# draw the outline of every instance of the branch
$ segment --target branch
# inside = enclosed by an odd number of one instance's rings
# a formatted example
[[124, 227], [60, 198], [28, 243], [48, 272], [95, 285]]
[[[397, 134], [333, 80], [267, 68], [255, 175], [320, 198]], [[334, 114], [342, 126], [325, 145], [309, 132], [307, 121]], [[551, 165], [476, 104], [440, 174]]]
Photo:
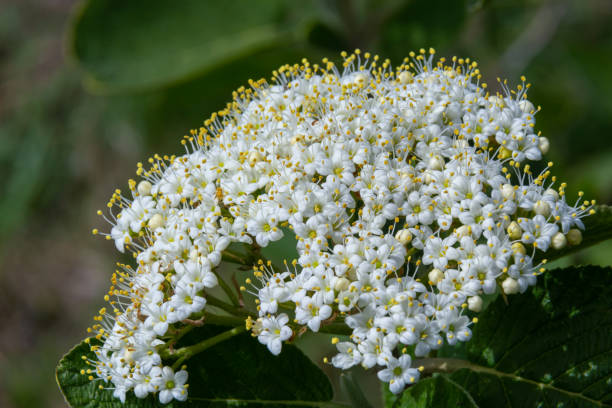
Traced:
[[184, 347], [176, 350], [173, 352], [164, 353], [165, 356], [171, 358], [178, 358], [172, 366], [173, 370], [178, 369], [184, 361], [201, 352], [221, 342], [237, 335], [247, 330], [244, 325], [242, 325], [231, 329], [216, 336], [207, 339], [193, 345]]

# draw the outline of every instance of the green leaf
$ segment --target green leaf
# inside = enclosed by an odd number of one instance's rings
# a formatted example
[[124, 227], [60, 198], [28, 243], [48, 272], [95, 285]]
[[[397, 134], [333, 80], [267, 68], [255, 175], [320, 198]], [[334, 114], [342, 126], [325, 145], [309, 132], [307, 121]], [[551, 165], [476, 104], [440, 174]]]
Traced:
[[[103, 408], [168, 407], [283, 407], [290, 406], [313, 407], [334, 407], [340, 405], [329, 402], [332, 397], [332, 388], [325, 374], [308, 359], [297, 347], [290, 345], [283, 345], [283, 352], [278, 356], [274, 356], [255, 339], [248, 334], [244, 333], [214, 346], [199, 354], [186, 362], [189, 373], [189, 399], [185, 402], [172, 402], [166, 405], [160, 404], [155, 396], [151, 395], [143, 400], [137, 399], [132, 392], [128, 393], [125, 405], [112, 396], [112, 390], [100, 390], [98, 386], [105, 383], [89, 381], [80, 371], [89, 368], [82, 358], [94, 359], [95, 355], [91, 352], [88, 344], [82, 342], [69, 352], [59, 363], [56, 373], [57, 382], [69, 405], [74, 408], [88, 408], [99, 407]], [[207, 325], [191, 332], [182, 342], [191, 344], [213, 336], [228, 329], [220, 326]]]
[[469, 393], [461, 386], [445, 375], [434, 375], [434, 376], [420, 381], [415, 385], [410, 388], [410, 392], [405, 392], [398, 397], [393, 395], [386, 386], [385, 388], [385, 399], [387, 407], [400, 408], [418, 408], [441, 407], [477, 408], [478, 406]]
[[[549, 271], [541, 280], [538, 287], [526, 294], [510, 297], [508, 306], [500, 296], [481, 314], [479, 323], [474, 327], [472, 339], [462, 351], [467, 359], [425, 359], [414, 363], [424, 365], [426, 372], [436, 371], [449, 373], [439, 375], [440, 379], [423, 380], [424, 385], [410, 388], [402, 397], [400, 407], [426, 406], [412, 404], [420, 398], [446, 398], [451, 396], [430, 396], [444, 380], [452, 384], [442, 384], [442, 394], [454, 395], [461, 391], [475, 401], [475, 406], [538, 407], [560, 406], [569, 407], [612, 407], [612, 269], [594, 266], [584, 266]], [[427, 381], [436, 381], [432, 386]]]
[[607, 205], [598, 205], [594, 207], [595, 213], [584, 218], [585, 229], [583, 232], [583, 239], [581, 244], [573, 246], [569, 245], [560, 250], [553, 250], [552, 248], [541, 256], [536, 256], [536, 262], [545, 257], [548, 261], [554, 260], [583, 249], [594, 245], [612, 238], [612, 207]]
[[259, 2], [255, 8], [249, 0], [227, 0], [220, 2], [193, 0], [184, 0], [173, 2], [158, 0], [120, 2], [116, 0], [88, 0], [76, 13], [68, 39], [71, 56], [84, 71], [86, 83], [91, 90], [99, 92], [116, 92], [149, 89], [187, 80], [248, 55], [289, 41], [304, 30], [303, 17], [290, 14], [286, 0], [267, 0]]
[[353, 407], [368, 408], [372, 408], [372, 406], [367, 399], [364, 394], [361, 387], [355, 378], [352, 372], [347, 372], [340, 375], [340, 381], [341, 385], [349, 399]]

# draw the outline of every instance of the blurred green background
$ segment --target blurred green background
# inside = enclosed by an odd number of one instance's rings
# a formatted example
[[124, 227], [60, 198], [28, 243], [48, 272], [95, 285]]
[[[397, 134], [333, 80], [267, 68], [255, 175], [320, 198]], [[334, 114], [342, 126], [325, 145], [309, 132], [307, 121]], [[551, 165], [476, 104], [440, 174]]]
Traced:
[[[179, 139], [231, 99], [231, 91], [251, 78], [266, 76], [279, 65], [306, 57], [314, 61], [326, 56], [337, 60], [340, 51], [358, 48], [381, 54], [397, 64], [410, 50], [433, 46], [441, 57], [456, 55], [476, 59], [492, 91], [497, 89], [495, 77], [505, 77], [515, 85], [522, 73], [533, 83], [530, 99], [543, 110], [537, 115], [538, 127], [552, 142], [548, 158], [556, 163], [556, 174], [569, 184], [569, 197], [580, 189], [603, 204], [612, 200], [612, 0], [435, 0], [311, 0], [210, 1], [188, 0], [144, 1], [0, 0], [0, 317], [0, 407], [64, 407], [64, 402], [54, 382], [54, 368], [61, 355], [84, 336], [92, 315], [102, 304], [102, 296], [117, 257], [112, 244], [90, 235], [92, 227], [106, 227], [95, 214], [116, 187], [125, 188], [137, 164], [153, 153], [181, 153]], [[612, 264], [612, 245], [604, 243], [560, 262]], [[325, 349], [306, 339], [311, 355], [319, 360]]]

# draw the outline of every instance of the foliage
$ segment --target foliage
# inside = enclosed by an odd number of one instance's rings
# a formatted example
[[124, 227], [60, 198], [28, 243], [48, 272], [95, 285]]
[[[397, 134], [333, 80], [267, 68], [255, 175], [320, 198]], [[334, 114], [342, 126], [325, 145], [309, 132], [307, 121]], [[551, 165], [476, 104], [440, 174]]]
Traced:
[[[132, 407], [190, 406], [205, 407], [232, 406], [257, 407], [312, 406], [324, 406], [332, 397], [332, 390], [328, 378], [296, 347], [290, 345], [280, 356], [273, 356], [254, 339], [246, 333], [218, 344], [188, 361], [188, 366], [190, 381], [190, 392], [188, 401], [184, 403], [173, 402], [167, 405], [160, 404], [154, 395], [142, 400], [130, 394], [125, 405], [115, 398], [112, 391], [98, 388], [100, 382], [90, 381], [80, 372], [89, 368], [82, 356], [92, 359], [96, 357], [89, 346], [98, 344], [94, 338], [81, 343], [74, 348], [62, 359], [57, 369], [57, 381], [69, 404], [74, 408], [82, 408], [102, 405], [109, 408]], [[193, 331], [182, 340], [187, 344], [192, 344], [214, 336], [228, 329], [221, 326], [206, 325], [198, 330]]]
[[86, 73], [86, 79], [91, 89], [103, 92], [131, 91], [157, 87], [184, 81], [210, 71], [216, 67], [244, 63], [244, 58], [255, 54], [261, 50], [273, 47], [278, 48], [299, 33], [302, 29], [304, 15], [300, 13], [298, 21], [293, 21], [294, 15], [288, 15], [289, 2], [281, 0], [264, 1], [253, 9], [246, 0], [235, 0], [220, 2], [206, 2], [191, 0], [171, 4], [165, 1], [135, 1], [124, 4], [119, 8], [110, 0], [84, 2], [75, 20], [70, 42], [74, 56]]
[[[422, 381], [407, 391], [397, 401], [390, 401], [389, 406], [396, 407], [462, 406], [471, 407], [505, 406], [514, 407], [558, 406], [593, 407], [612, 406], [612, 288], [609, 284], [612, 278], [612, 269], [594, 266], [549, 270], [543, 280], [543, 287], [537, 287], [529, 293], [511, 299], [508, 306], [500, 296], [482, 315], [474, 330], [474, 336], [462, 353], [448, 348], [446, 355], [451, 359], [434, 359], [424, 362], [427, 371], [433, 365], [447, 364], [439, 370], [447, 372]], [[453, 358], [465, 353], [466, 360]]]

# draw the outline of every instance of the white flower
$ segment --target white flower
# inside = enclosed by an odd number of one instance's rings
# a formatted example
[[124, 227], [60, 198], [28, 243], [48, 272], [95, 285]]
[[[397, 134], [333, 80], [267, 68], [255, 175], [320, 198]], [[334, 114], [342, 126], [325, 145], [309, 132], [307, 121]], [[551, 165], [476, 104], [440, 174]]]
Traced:
[[204, 287], [211, 288], [217, 286], [218, 280], [215, 274], [210, 269], [209, 264], [188, 260], [190, 261], [174, 261], [174, 269], [179, 276], [187, 277], [188, 281], [195, 284], [199, 284]]
[[408, 354], [404, 354], [397, 359], [392, 357], [391, 357], [387, 363], [386, 368], [377, 373], [378, 377], [381, 381], [388, 382], [390, 391], [395, 394], [397, 394], [402, 391], [407, 384], [415, 383], [419, 378], [420, 374], [418, 370], [411, 367], [411, 359]]
[[523, 230], [522, 241], [527, 244], [532, 244], [541, 250], [544, 251], [548, 250], [552, 238], [558, 231], [558, 227], [556, 224], [548, 223], [543, 215], [536, 215], [533, 219], [519, 218], [518, 222], [522, 230]]
[[407, 319], [406, 326], [411, 333], [410, 344], [416, 344], [415, 355], [421, 357], [426, 355], [433, 349], [438, 349], [443, 345], [442, 340], [438, 333], [439, 333], [439, 327], [437, 322], [428, 320], [423, 314], [419, 314], [414, 317]]
[[451, 235], [443, 240], [437, 237], [431, 239], [426, 242], [423, 251], [423, 264], [428, 265], [433, 263], [434, 268], [445, 269], [448, 263], [448, 258], [452, 259], [456, 259], [456, 250], [452, 247], [456, 241], [456, 236]]
[[164, 368], [154, 367], [150, 374], [152, 380], [151, 380], [156, 390], [159, 391], [159, 399], [162, 404], [166, 404], [175, 399], [179, 401], [186, 401], [187, 397], [187, 389], [186, 382], [188, 378], [188, 374], [187, 371], [183, 370], [174, 373], [170, 367], [165, 366]]
[[307, 324], [310, 329], [316, 333], [319, 329], [322, 321], [326, 320], [331, 316], [332, 310], [330, 306], [317, 304], [312, 298], [305, 297], [296, 309], [296, 319], [299, 324]]
[[280, 354], [282, 346], [282, 342], [287, 340], [293, 335], [291, 328], [287, 324], [289, 319], [285, 312], [277, 316], [271, 316], [262, 318], [262, 330], [258, 336], [258, 340], [267, 347], [272, 354], [276, 355]]
[[181, 280], [175, 289], [174, 295], [170, 299], [170, 307], [174, 310], [178, 320], [182, 320], [188, 318], [193, 313], [201, 311], [206, 304], [206, 299], [199, 294], [199, 288], [193, 283], [186, 280]]
[[260, 210], [256, 210], [251, 219], [247, 220], [247, 232], [255, 237], [257, 244], [264, 247], [268, 245], [269, 242], [279, 240], [284, 235], [278, 225], [279, 220], [278, 220], [272, 211], [261, 209]]
[[472, 333], [469, 327], [470, 322], [467, 316], [459, 315], [458, 308], [454, 308], [452, 309], [446, 309], [441, 311], [436, 314], [436, 319], [440, 328], [446, 335], [447, 342], [451, 345], [454, 345], [458, 340], [465, 342], [471, 338]]
[[351, 342], [340, 342], [336, 345], [338, 352], [332, 359], [332, 363], [335, 367], [340, 368], [344, 370], [348, 369], [362, 362], [362, 357], [355, 344]]

